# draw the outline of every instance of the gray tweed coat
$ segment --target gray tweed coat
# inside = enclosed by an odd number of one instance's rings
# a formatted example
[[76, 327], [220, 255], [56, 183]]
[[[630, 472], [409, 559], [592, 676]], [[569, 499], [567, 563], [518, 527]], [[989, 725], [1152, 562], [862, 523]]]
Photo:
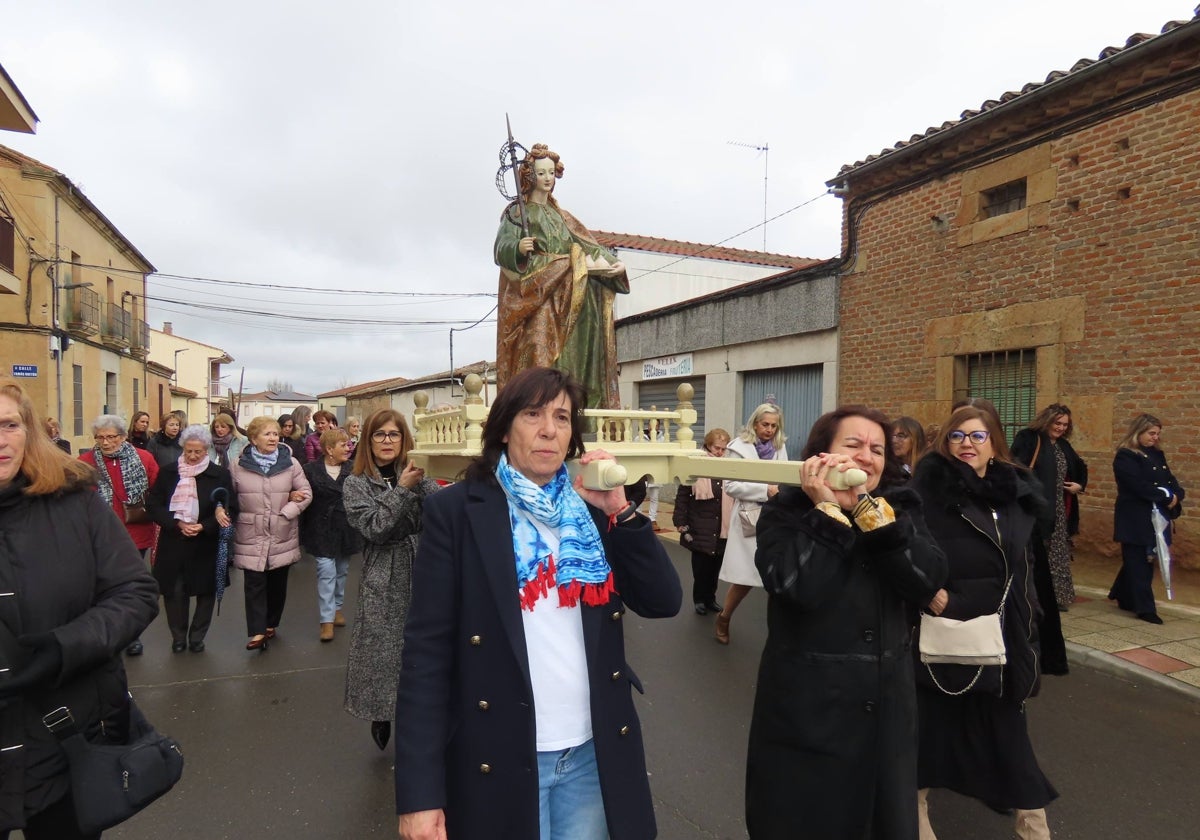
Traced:
[[394, 717], [404, 631], [412, 590], [412, 567], [420, 531], [423, 498], [439, 489], [435, 481], [424, 479], [410, 491], [402, 487], [390, 488], [383, 480], [363, 475], [349, 475], [344, 482], [343, 498], [348, 523], [364, 537], [363, 569], [347, 667], [344, 709], [364, 721], [391, 721]]

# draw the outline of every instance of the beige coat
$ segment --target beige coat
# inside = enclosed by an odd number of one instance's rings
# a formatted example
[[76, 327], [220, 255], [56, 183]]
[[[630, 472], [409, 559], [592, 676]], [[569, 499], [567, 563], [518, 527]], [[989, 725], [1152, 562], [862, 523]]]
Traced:
[[[301, 556], [299, 536], [300, 513], [312, 503], [312, 491], [300, 465], [292, 457], [287, 447], [280, 445], [278, 460], [266, 476], [250, 457], [252, 446], [247, 446], [231, 471], [238, 502], [233, 561], [235, 566], [242, 569], [261, 572], [295, 563]], [[297, 490], [305, 492], [306, 499], [294, 503], [288, 499], [290, 493]]]

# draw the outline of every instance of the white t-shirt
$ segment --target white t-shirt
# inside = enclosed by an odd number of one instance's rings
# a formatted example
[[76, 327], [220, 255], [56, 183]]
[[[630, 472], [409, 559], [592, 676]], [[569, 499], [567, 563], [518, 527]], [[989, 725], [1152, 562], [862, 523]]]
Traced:
[[[582, 744], [591, 739], [590, 692], [580, 606], [560, 607], [558, 588], [552, 586], [546, 596], [538, 599], [532, 611], [521, 609], [534, 699], [536, 731], [536, 747], [539, 752], [563, 750]], [[532, 520], [553, 553], [558, 553], [559, 536], [539, 522]]]

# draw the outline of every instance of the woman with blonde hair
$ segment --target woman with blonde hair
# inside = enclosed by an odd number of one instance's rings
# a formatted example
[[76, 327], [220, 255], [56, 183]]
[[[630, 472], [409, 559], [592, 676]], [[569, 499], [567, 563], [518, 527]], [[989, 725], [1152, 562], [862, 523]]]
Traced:
[[179, 440], [179, 435], [185, 425], [177, 413], [173, 411], [166, 414], [162, 417], [161, 425], [159, 431], [150, 436], [149, 441], [146, 448], [160, 467], [168, 464], [175, 463], [182, 454], [182, 446]]
[[128, 738], [131, 701], [121, 655], [157, 614], [157, 587], [132, 539], [95, 489], [97, 474], [90, 466], [65, 454], [49, 439], [26, 391], [14, 380], [0, 378], [0, 534], [0, 587], [7, 596], [0, 617], [0, 641], [7, 656], [0, 686], [0, 735], [4, 749], [3, 789], [0, 793], [0, 837], [19, 829], [28, 840], [93, 840], [101, 834], [83, 834], [77, 826], [67, 762], [63, 748], [42, 723], [43, 714], [60, 707], [68, 707], [78, 729], [107, 744], [124, 744]]
[[1163, 537], [1167, 544], [1171, 543], [1172, 521], [1180, 516], [1185, 492], [1170, 470], [1160, 446], [1162, 423], [1156, 416], [1143, 413], [1132, 419], [1116, 451], [1113, 467], [1117, 490], [1114, 512], [1114, 541], [1121, 543], [1123, 565], [1112, 586], [1108, 598], [1116, 601], [1121, 609], [1133, 612], [1140, 619], [1153, 624], [1163, 624], [1157, 613], [1152, 585], [1157, 556], [1157, 542], [1152, 517], [1156, 510], [1169, 522]]
[[351, 715], [371, 722], [371, 735], [381, 750], [387, 746], [395, 713], [397, 681], [400, 673], [403, 632], [412, 593], [412, 565], [421, 531], [423, 500], [439, 486], [407, 457], [415, 443], [402, 414], [387, 407], [368, 416], [363, 432], [363, 442], [356, 454], [352, 474], [343, 481], [343, 500], [347, 521], [364, 538], [362, 575], [346, 676], [345, 708]]
[[209, 427], [211, 438], [208, 454], [210, 461], [228, 469], [237, 462], [247, 442], [238, 432], [235, 422], [231, 415], [223, 412], [217, 414], [213, 419]]
[[[732, 614], [751, 589], [763, 586], [754, 561], [757, 545], [756, 535], [750, 531], [752, 526], [743, 523], [742, 511], [755, 520], [763, 504], [778, 493], [778, 485], [741, 481], [725, 481], [722, 487], [726, 497], [733, 500], [729, 518], [728, 540], [719, 575], [720, 579], [730, 584], [723, 608], [717, 617], [713, 634], [720, 644], [730, 644], [729, 628]], [[752, 460], [787, 460], [782, 409], [774, 403], [763, 403], [756, 407], [738, 436], [727, 445], [726, 457], [737, 457]]]
[[[720, 613], [721, 607], [716, 600], [719, 572], [727, 544], [728, 518], [723, 515], [722, 479], [699, 478], [692, 486], [680, 486], [676, 493], [673, 523], [680, 534], [680, 545], [691, 552], [692, 560], [694, 610], [697, 614]], [[703, 440], [703, 449], [710, 457], [723, 458], [731, 437], [726, 430], [718, 428], [708, 431]]]
[[275, 637], [285, 604], [290, 566], [300, 559], [299, 517], [312, 502], [312, 491], [300, 465], [292, 458], [289, 448], [280, 445], [279, 425], [273, 417], [256, 417], [247, 428], [249, 441], [231, 471], [238, 506], [234, 542], [234, 565], [244, 571], [245, 605], [249, 640], [246, 650], [265, 650], [269, 640]]

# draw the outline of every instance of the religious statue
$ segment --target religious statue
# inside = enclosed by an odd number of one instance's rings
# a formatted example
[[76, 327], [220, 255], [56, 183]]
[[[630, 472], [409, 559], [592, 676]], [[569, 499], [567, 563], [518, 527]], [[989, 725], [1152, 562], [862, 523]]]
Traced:
[[512, 166], [502, 166], [497, 181], [499, 185], [506, 170], [515, 169], [518, 174], [518, 194], [503, 212], [495, 241], [494, 258], [500, 269], [497, 338], [497, 385], [502, 388], [510, 376], [530, 366], [553, 366], [571, 373], [588, 388], [588, 408], [619, 408], [615, 332], [613, 321], [614, 295], [630, 292], [626, 270], [614, 253], [600, 245], [582, 223], [559, 206], [552, 193], [564, 169], [559, 155], [542, 144], [535, 144], [518, 165], [510, 130], [509, 142], [501, 151], [512, 156]]

